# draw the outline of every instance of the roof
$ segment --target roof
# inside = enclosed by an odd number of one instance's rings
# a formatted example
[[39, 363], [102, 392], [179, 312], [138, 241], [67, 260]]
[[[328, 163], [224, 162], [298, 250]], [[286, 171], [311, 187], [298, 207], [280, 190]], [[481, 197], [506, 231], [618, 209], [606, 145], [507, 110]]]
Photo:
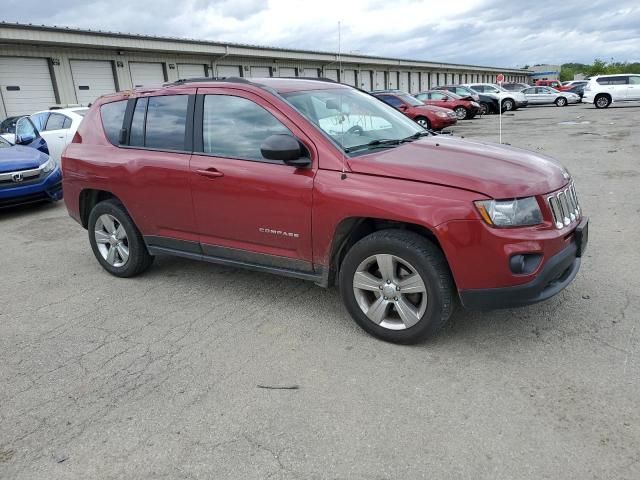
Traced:
[[[6, 22], [0, 21], [0, 40], [19, 43], [27, 41], [46, 44], [69, 45], [81, 47], [91, 47], [144, 50], [158, 50], [180, 51], [184, 53], [210, 53], [214, 50], [219, 53], [227, 53], [239, 56], [266, 56], [282, 58], [301, 58], [299, 54], [316, 57], [308, 60], [329, 61], [341, 61], [347, 64], [359, 63], [366, 64], [384, 63], [407, 67], [417, 67], [459, 70], [467, 69], [514, 73], [528, 73], [524, 69], [466, 64], [449, 63], [438, 61], [421, 60], [358, 54], [348, 54], [328, 51], [300, 49], [296, 48], [267, 46], [230, 42], [117, 32], [48, 25], [38, 25]], [[46, 32], [57, 35], [29, 35], [29, 32]], [[105, 36], [113, 39], [112, 44], [105, 42]]]

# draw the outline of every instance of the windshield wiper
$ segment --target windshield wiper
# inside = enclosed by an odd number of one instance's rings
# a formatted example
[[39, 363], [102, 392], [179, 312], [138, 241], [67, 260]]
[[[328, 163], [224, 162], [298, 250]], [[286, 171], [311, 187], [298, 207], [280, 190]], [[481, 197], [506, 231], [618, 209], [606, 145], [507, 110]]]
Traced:
[[404, 140], [396, 139], [377, 139], [370, 142], [366, 144], [348, 147], [343, 150], [348, 153], [358, 150], [366, 149], [381, 148], [386, 148], [392, 146], [399, 145]]
[[419, 131], [414, 134], [409, 136], [402, 139], [401, 142], [405, 143], [406, 142], [410, 142], [420, 138], [421, 137], [430, 135], [430, 131]]

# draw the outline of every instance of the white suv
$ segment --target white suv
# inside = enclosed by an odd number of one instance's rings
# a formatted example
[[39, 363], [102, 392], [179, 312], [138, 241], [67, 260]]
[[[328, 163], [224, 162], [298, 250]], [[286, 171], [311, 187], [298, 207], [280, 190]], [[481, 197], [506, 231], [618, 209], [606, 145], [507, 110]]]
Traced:
[[512, 91], [508, 91], [497, 85], [484, 83], [471, 83], [469, 84], [462, 85], [479, 93], [488, 94], [498, 98], [501, 102], [503, 112], [504, 111], [516, 110], [521, 107], [526, 107], [528, 103], [528, 100], [525, 95], [520, 92]]
[[598, 108], [607, 108], [611, 103], [632, 102], [640, 102], [640, 74], [618, 74], [614, 75], [603, 75], [591, 77], [584, 90], [583, 102], [592, 103]]

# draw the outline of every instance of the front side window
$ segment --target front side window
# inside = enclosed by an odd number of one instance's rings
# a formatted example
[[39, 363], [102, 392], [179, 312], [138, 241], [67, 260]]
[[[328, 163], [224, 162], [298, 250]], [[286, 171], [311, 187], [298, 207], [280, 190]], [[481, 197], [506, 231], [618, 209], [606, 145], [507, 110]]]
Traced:
[[430, 92], [429, 95], [430, 99], [439, 101], [448, 99], [448, 96], [444, 94], [435, 92]]
[[170, 96], [163, 96], [149, 97], [147, 108], [144, 146], [148, 148], [167, 150], [185, 150], [185, 135], [187, 118], [188, 100], [188, 95], [172, 95]]
[[120, 132], [122, 128], [127, 104], [127, 99], [115, 102], [103, 104], [100, 108], [100, 112], [104, 130], [107, 137], [110, 142], [115, 145], [119, 145]]
[[47, 120], [49, 118], [49, 114], [48, 112], [44, 112], [42, 113], [34, 114], [29, 117], [35, 126], [39, 131], [44, 131]]
[[18, 120], [16, 124], [16, 141], [23, 142], [29, 142], [33, 140], [38, 137], [38, 133], [34, 125], [28, 117], [23, 117]]
[[206, 95], [204, 99], [203, 118], [203, 149], [205, 153], [221, 157], [251, 160], [264, 160], [261, 151], [261, 146], [265, 139], [276, 134], [291, 134], [290, 130], [265, 109], [252, 101], [245, 98], [225, 95]]
[[425, 130], [391, 106], [379, 101], [367, 94], [351, 88], [333, 88], [329, 89], [301, 91], [282, 94], [285, 99], [304, 116], [332, 139], [340, 147], [346, 150], [353, 150], [361, 147], [365, 150], [384, 140], [399, 141], [418, 134], [425, 134]]
[[636, 85], [640, 85], [640, 76], [630, 76], [629, 79], [629, 84]]

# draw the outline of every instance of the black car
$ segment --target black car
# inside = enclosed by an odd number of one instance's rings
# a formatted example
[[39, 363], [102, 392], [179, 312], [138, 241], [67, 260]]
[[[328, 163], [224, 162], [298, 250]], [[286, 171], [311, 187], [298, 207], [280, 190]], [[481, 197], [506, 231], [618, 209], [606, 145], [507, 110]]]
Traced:
[[565, 91], [574, 93], [580, 97], [581, 102], [584, 95], [584, 91], [586, 84], [586, 83], [582, 84], [577, 84], [566, 90]]
[[0, 122], [0, 134], [15, 134], [16, 125], [17, 121], [23, 116], [11, 116]]
[[480, 115], [495, 113], [499, 113], [499, 105], [498, 98], [492, 95], [477, 92], [467, 87], [459, 85], [445, 85], [433, 88], [433, 90], [442, 90], [451, 92], [456, 94], [462, 98], [475, 101], [480, 104]]

